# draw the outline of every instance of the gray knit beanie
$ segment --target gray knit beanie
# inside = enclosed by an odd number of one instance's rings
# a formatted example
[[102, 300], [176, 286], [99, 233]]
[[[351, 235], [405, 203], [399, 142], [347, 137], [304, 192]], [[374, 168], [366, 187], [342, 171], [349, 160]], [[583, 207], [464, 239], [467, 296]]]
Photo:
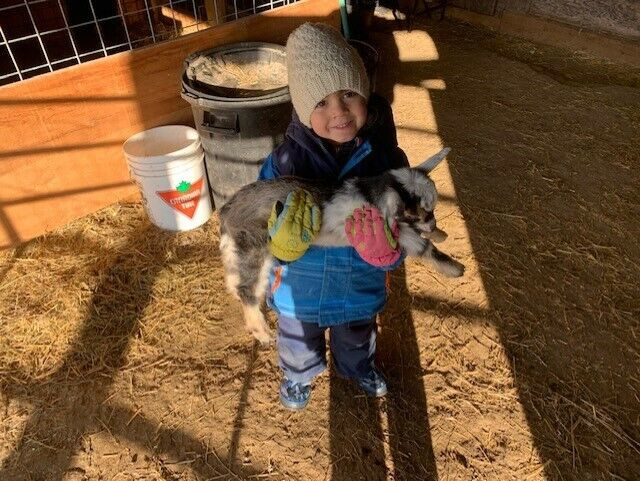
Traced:
[[286, 46], [286, 58], [289, 90], [294, 108], [301, 122], [310, 128], [310, 117], [315, 107], [324, 97], [340, 90], [351, 90], [368, 99], [369, 95], [369, 82], [363, 61], [355, 49], [351, 47], [337, 30], [325, 24], [317, 23], [304, 23], [290, 34]]

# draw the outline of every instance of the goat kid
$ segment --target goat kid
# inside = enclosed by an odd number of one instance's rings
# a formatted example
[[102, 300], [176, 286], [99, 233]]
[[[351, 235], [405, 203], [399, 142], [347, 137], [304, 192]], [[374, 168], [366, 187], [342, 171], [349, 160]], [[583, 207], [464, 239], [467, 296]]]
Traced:
[[427, 175], [451, 150], [446, 148], [417, 167], [391, 170], [379, 176], [367, 178], [351, 178], [338, 185], [332, 185], [290, 177], [254, 182], [240, 189], [220, 210], [220, 246], [228, 290], [241, 301], [247, 330], [262, 344], [270, 344], [272, 337], [260, 308], [266, 290], [273, 259], [268, 249], [268, 220], [275, 202], [284, 203], [288, 194], [297, 189], [306, 189], [322, 209], [322, 227], [312, 244], [320, 246], [349, 246], [345, 232], [345, 220], [355, 209], [367, 204], [376, 206], [390, 225], [397, 220], [399, 228], [398, 242], [406, 254], [428, 260], [438, 272], [448, 277], [460, 277], [464, 271], [464, 266], [437, 249], [430, 241], [441, 242], [447, 235], [437, 227], [433, 213], [437, 199], [435, 184]]

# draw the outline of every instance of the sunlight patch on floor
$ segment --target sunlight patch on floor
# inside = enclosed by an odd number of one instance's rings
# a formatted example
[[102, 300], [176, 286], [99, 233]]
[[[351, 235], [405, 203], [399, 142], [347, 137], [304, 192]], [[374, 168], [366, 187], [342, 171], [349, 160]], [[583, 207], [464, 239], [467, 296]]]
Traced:
[[[418, 338], [428, 340], [420, 348], [421, 365], [428, 366], [423, 381], [427, 399], [433, 445], [440, 479], [449, 479], [451, 463], [473, 464], [480, 479], [493, 479], [508, 470], [508, 466], [521, 466], [512, 479], [545, 480], [542, 462], [537, 452], [515, 384], [515, 374], [493, 321], [490, 301], [480, 275], [478, 261], [473, 252], [468, 229], [460, 208], [451, 170], [452, 165], [466, 161], [456, 156], [456, 145], [447, 145], [447, 138], [441, 138], [430, 90], [437, 90], [439, 96], [446, 95], [447, 78], [418, 78], [420, 70], [427, 70], [421, 62], [437, 62], [439, 57], [435, 44], [426, 32], [395, 32], [394, 36], [401, 62], [411, 62], [418, 70], [410, 71], [408, 76], [415, 85], [407, 85], [396, 82], [393, 89], [393, 108], [400, 146], [407, 153], [411, 165], [418, 164], [444, 147], [451, 147], [451, 153], [431, 174], [441, 197], [435, 212], [438, 226], [450, 235], [438, 248], [466, 265], [465, 275], [458, 279], [447, 279], [435, 273], [426, 261], [407, 260], [407, 286], [413, 298], [412, 311]], [[461, 423], [457, 419], [474, 420], [470, 423]], [[519, 449], [508, 448], [517, 445]]]

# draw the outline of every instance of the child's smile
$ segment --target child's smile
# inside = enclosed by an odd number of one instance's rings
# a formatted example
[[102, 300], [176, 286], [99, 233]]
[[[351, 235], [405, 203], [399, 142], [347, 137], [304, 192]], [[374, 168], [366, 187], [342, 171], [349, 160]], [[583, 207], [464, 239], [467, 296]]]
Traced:
[[353, 123], [354, 122], [350, 120], [346, 122], [341, 124], [335, 125], [332, 127], [330, 128], [341, 130], [347, 129], [352, 127]]

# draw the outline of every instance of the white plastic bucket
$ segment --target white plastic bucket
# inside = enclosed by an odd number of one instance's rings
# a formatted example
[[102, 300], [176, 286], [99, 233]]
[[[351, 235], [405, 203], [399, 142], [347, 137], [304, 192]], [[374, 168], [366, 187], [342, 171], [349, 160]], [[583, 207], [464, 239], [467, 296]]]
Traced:
[[193, 229], [203, 224], [211, 217], [212, 209], [204, 160], [204, 154], [197, 131], [189, 126], [171, 125], [149, 129], [134, 135], [125, 142], [123, 147], [131, 177], [140, 190], [147, 214], [152, 222], [160, 228], [175, 231], [184, 231]]

